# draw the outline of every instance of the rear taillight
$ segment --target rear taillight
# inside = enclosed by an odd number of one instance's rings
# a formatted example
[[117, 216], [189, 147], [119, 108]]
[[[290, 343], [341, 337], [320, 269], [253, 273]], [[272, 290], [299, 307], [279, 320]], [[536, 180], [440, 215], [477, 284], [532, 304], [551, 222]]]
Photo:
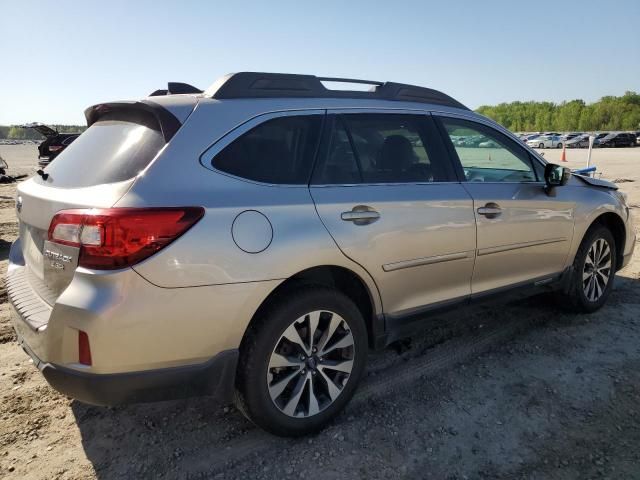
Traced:
[[52, 219], [48, 232], [49, 241], [80, 248], [78, 265], [86, 268], [107, 270], [127, 267], [138, 263], [166, 246], [184, 233], [204, 215], [204, 209], [200, 207], [178, 207], [174, 208], [126, 208], [65, 210], [57, 213]]
[[49, 147], [49, 151], [54, 152], [58, 151], [64, 148], [63, 147], [62, 145], [52, 145], [50, 146]]

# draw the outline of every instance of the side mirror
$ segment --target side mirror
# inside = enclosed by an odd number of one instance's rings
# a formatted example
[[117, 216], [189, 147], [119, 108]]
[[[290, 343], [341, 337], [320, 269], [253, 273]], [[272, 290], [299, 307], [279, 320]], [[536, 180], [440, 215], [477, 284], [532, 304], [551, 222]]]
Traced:
[[571, 171], [569, 168], [563, 167], [559, 165], [549, 163], [545, 166], [544, 177], [546, 185], [546, 190], [549, 191], [555, 187], [560, 186], [564, 186], [569, 180], [571, 176]]

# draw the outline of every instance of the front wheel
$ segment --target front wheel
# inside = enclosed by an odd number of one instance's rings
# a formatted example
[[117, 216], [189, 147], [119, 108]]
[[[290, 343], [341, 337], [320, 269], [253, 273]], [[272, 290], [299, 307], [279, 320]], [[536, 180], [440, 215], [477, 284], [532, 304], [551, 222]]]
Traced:
[[538, 147], [539, 149], [543, 149], [544, 148], [544, 144], [542, 143], [540, 143]]
[[609, 229], [600, 225], [591, 228], [587, 233], [579, 248], [574, 261], [573, 270], [567, 295], [571, 308], [576, 311], [588, 313], [596, 311], [604, 305], [612, 289], [616, 270], [616, 247], [614, 239]]
[[236, 386], [238, 408], [253, 422], [269, 432], [283, 436], [298, 436], [314, 432], [324, 427], [350, 400], [363, 373], [368, 349], [365, 323], [359, 310], [351, 300], [340, 292], [322, 286], [309, 286], [293, 290], [285, 297], [281, 297], [272, 304], [249, 330], [241, 347]]

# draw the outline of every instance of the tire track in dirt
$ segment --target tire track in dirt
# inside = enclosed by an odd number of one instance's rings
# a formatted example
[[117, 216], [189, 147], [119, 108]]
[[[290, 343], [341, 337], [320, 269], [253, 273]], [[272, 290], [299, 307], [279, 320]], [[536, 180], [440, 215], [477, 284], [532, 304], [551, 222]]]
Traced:
[[[348, 408], [357, 407], [373, 398], [381, 398], [414, 381], [437, 374], [467, 361], [492, 348], [502, 344], [542, 322], [547, 316], [546, 310], [532, 317], [530, 309], [512, 308], [509, 312], [508, 321], [498, 319], [495, 326], [480, 329], [475, 332], [444, 341], [421, 355], [407, 360], [400, 358], [387, 368], [383, 369], [373, 377], [367, 377], [360, 385]], [[216, 472], [250, 457], [262, 457], [270, 451], [275, 452], [298, 444], [300, 440], [274, 437], [256, 428], [247, 432], [241, 438], [229, 439], [218, 453], [203, 455], [201, 450], [188, 452], [189, 461], [183, 463], [192, 472], [212, 470]]]

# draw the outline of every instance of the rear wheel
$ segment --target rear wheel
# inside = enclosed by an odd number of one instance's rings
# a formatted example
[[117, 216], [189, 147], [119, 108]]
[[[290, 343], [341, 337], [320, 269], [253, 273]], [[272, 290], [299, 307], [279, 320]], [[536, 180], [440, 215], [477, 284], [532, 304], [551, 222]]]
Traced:
[[364, 369], [368, 350], [366, 328], [359, 310], [351, 300], [341, 293], [324, 287], [302, 287], [274, 302], [247, 334], [242, 346], [237, 382], [237, 399], [240, 410], [254, 423], [272, 433], [283, 436], [298, 436], [314, 432], [325, 426], [350, 400]]
[[558, 143], [557, 146], [558, 149], [560, 149], [564, 146], [563, 145], [562, 143]]
[[616, 268], [616, 247], [614, 239], [609, 229], [601, 225], [593, 227], [588, 231], [579, 248], [574, 261], [572, 275], [567, 296], [571, 307], [576, 311], [589, 313], [597, 310], [603, 306], [612, 290]]

